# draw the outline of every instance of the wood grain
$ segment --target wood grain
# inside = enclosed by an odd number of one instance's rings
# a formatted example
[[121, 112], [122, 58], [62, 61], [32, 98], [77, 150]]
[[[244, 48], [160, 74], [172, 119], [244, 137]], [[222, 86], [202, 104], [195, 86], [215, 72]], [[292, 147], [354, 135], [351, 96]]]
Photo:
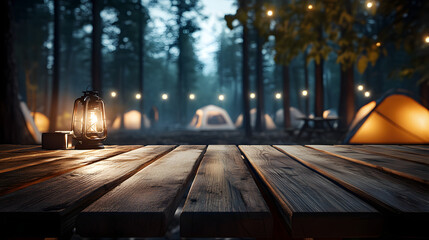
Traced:
[[33, 149], [41, 149], [40, 145], [20, 145], [4, 144], [0, 144], [0, 154], [4, 153], [13, 152], [23, 151]]
[[271, 237], [272, 229], [272, 220], [270, 212], [250, 173], [244, 163], [240, 153], [236, 146], [213, 145], [208, 147], [207, 151], [202, 161], [196, 177], [187, 198], [180, 220], [181, 237], [241, 237], [264, 238]]
[[111, 191], [91, 205], [79, 214], [77, 221], [77, 231], [81, 236], [90, 237], [159, 237], [164, 236], [170, 221], [181, 200], [184, 196], [186, 190], [194, 176], [204, 152], [206, 146], [180, 146], [171, 152], [136, 174]]
[[429, 185], [429, 165], [425, 165], [417, 163], [406, 161], [401, 160], [396, 158], [390, 157], [381, 156], [373, 154], [368, 154], [367, 152], [353, 148], [341, 147], [326, 145], [309, 145], [309, 147], [319, 150], [331, 155], [338, 157], [360, 164], [379, 169], [386, 172], [423, 183]]
[[11, 171], [0, 173], [0, 196], [4, 195], [35, 184], [45, 181], [49, 179], [74, 170], [81, 167], [121, 154], [135, 149], [142, 146], [133, 145], [129, 146], [120, 146], [114, 147], [108, 146], [104, 149], [88, 151], [76, 150], [64, 150], [62, 156], [36, 165], [32, 165], [25, 167], [21, 167], [18, 169]]
[[404, 234], [408, 236], [428, 236], [427, 225], [427, 220], [429, 216], [429, 186], [392, 175], [373, 168], [351, 162], [345, 160], [313, 149], [300, 146], [274, 146], [307, 166], [329, 178], [346, 188], [350, 190], [386, 213], [385, 217], [388, 222], [386, 231], [391, 231], [391, 234]]
[[335, 184], [275, 149], [269, 146], [240, 146], [240, 148], [259, 177], [265, 187], [270, 191], [280, 207], [286, 221], [291, 229], [292, 237], [363, 237], [376, 236], [381, 233], [381, 223], [380, 214], [372, 207]]
[[422, 164], [429, 165], [429, 153], [426, 157], [418, 152], [423, 151], [424, 150], [417, 150], [416, 148], [415, 152], [412, 148], [405, 148], [409, 150], [408, 151], [404, 151], [387, 148], [383, 146], [360, 145], [338, 145], [336, 146], [343, 147], [358, 150], [360, 150], [373, 155], [380, 155], [385, 157], [398, 159], [408, 161], [414, 162]]
[[43, 182], [0, 197], [0, 231], [3, 236], [20, 237], [57, 237], [71, 230], [74, 226], [75, 218], [80, 211], [101, 196], [158, 158], [174, 148], [173, 146], [147, 146], [77, 169], [69, 173], [61, 175]]

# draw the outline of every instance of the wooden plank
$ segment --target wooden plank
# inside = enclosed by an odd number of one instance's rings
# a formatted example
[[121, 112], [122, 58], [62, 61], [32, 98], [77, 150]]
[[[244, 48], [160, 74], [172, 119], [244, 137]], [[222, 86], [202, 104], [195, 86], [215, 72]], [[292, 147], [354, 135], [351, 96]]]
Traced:
[[91, 203], [116, 186], [175, 147], [171, 146], [147, 146], [83, 167], [43, 182], [0, 197], [0, 231], [3, 236], [20, 237], [57, 237], [70, 231], [74, 226], [75, 218], [77, 214]]
[[373, 208], [347, 191], [339, 187], [335, 184], [275, 149], [269, 146], [240, 146], [240, 148], [259, 177], [265, 187], [269, 190], [280, 207], [286, 221], [291, 229], [292, 237], [316, 237], [320, 238], [329, 237], [363, 237], [378, 236], [381, 232], [381, 223], [380, 214]]
[[382, 156], [371, 154], [352, 148], [345, 148], [333, 146], [325, 145], [308, 145], [312, 148], [337, 157], [360, 164], [379, 169], [383, 171], [397, 175], [406, 178], [420, 182], [429, 185], [429, 166], [417, 163], [402, 160], [395, 158], [390, 157], [390, 158]]
[[395, 176], [367, 166], [353, 163], [345, 160], [310, 148], [299, 146], [274, 146], [298, 161], [329, 178], [346, 188], [352, 191], [386, 213], [387, 227], [393, 234], [403, 234], [413, 236], [428, 236], [427, 221], [429, 215], [429, 186], [405, 179], [402, 179]]
[[159, 237], [164, 236], [170, 221], [181, 200], [184, 196], [186, 190], [194, 176], [204, 152], [206, 146], [180, 146], [154, 163], [147, 167], [124, 182], [116, 188], [98, 200], [80, 213], [76, 225], [77, 232], [82, 236], [89, 237]]
[[336, 146], [347, 148], [364, 151], [372, 154], [384, 156], [390, 158], [394, 158], [418, 163], [422, 164], [429, 165], [429, 155], [425, 157], [419, 154], [415, 154], [408, 152], [392, 150], [393, 149], [387, 149], [381, 146], [359, 145], [338, 145]]
[[193, 183], [180, 218], [180, 229], [182, 237], [241, 237], [264, 238], [271, 237], [272, 229], [272, 220], [270, 212], [250, 173], [244, 163], [240, 153], [236, 146], [213, 145], [208, 147], [207, 151], [198, 170], [197, 175]]
[[416, 148], [410, 145], [368, 145], [372, 147], [383, 148], [396, 152], [402, 152], [414, 155], [418, 155], [425, 156], [427, 160], [428, 157], [429, 159], [429, 149], [424, 149]]
[[13, 152], [17, 151], [28, 150], [37, 148], [39, 149], [41, 148], [40, 145], [20, 145], [4, 144], [0, 144], [0, 154], [3, 153]]
[[21, 168], [11, 171], [0, 173], [0, 196], [4, 195], [35, 184], [45, 181], [49, 179], [74, 170], [81, 167], [121, 154], [135, 149], [142, 146], [132, 145], [130, 146], [115, 146], [117, 147], [107, 146], [103, 149], [89, 151], [75, 150], [64, 150], [61, 157], [49, 160], [36, 165], [30, 165], [26, 167], [19, 166]]

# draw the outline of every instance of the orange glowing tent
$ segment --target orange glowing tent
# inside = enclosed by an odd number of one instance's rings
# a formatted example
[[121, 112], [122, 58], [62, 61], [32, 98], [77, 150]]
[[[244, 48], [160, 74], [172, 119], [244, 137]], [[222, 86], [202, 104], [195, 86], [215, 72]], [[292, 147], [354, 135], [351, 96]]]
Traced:
[[423, 106], [404, 90], [397, 90], [388, 93], [377, 101], [373, 101], [360, 108], [350, 126], [348, 134], [344, 143], [357, 144], [425, 144], [429, 143], [429, 110]]

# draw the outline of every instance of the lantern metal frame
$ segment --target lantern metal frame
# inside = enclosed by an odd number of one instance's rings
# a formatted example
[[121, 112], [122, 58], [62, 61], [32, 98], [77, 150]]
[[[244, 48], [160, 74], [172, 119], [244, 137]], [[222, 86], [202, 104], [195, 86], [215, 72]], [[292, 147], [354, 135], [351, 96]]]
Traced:
[[[104, 145], [101, 143], [107, 138], [107, 127], [105, 113], [105, 109], [103, 100], [98, 95], [98, 91], [84, 91], [83, 96], [75, 100], [74, 105], [72, 121], [72, 126], [73, 138], [77, 141], [75, 148], [78, 149], [103, 149]], [[96, 118], [96, 121], [102, 121], [100, 131], [97, 131], [97, 126], [95, 126], [95, 130], [94, 132], [89, 132], [88, 128], [94, 129], [89, 126], [89, 122], [88, 118], [93, 116], [88, 116], [88, 112], [93, 109], [90, 108], [96, 109], [101, 116], [101, 120]], [[100, 107], [98, 109], [93, 106]], [[97, 122], [92, 124], [98, 124]]]

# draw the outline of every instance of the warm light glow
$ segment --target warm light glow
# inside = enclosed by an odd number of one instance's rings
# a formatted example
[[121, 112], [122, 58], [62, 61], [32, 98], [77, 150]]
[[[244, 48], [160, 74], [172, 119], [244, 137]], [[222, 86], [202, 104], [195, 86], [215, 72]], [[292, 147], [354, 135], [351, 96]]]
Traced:
[[250, 93], [250, 97], [251, 99], [255, 99], [256, 98], [256, 94], [254, 93]]
[[429, 43], [429, 36], [426, 36], [425, 38], [425, 42], [428, 43]]
[[314, 9], [313, 8], [313, 5], [311, 4], [309, 4], [307, 8], [310, 10]]
[[364, 94], [364, 96], [368, 98], [369, 96], [370, 98], [370, 94], [371, 95], [369, 91], [366, 91]]
[[302, 96], [307, 96], [308, 95], [308, 91], [307, 90], [303, 90], [302, 92]]
[[162, 100], [167, 100], [168, 98], [168, 94], [164, 93], [161, 95]]
[[376, 44], [377, 47], [380, 47], [381, 45], [380, 41], [379, 43], [378, 41]]
[[220, 94], [218, 97], [218, 98], [220, 101], [224, 101], [225, 97], [223, 94]]
[[90, 112], [89, 123], [88, 132], [97, 132], [97, 122], [98, 120], [96, 115], [94, 111], [92, 111]]
[[267, 16], [273, 16], [273, 11], [272, 10], [268, 10], [267, 12]]
[[368, 8], [372, 8], [373, 7], [373, 3], [374, 2], [371, 1], [367, 2], [366, 7]]
[[189, 98], [190, 100], [194, 100], [195, 98], [195, 94], [191, 93], [190, 95], [189, 93]]
[[358, 91], [363, 91], [364, 90], [364, 86], [362, 85], [358, 85], [357, 88]]
[[111, 92], [111, 97], [114, 98], [117, 96], [117, 93], [114, 91]]
[[141, 96], [142, 97], [140, 93], [137, 93], [135, 96], [135, 98], [139, 100], [140, 98], [141, 100]]
[[281, 97], [281, 93], [276, 93], [275, 96], [276, 99], [281, 99], [282, 95]]

